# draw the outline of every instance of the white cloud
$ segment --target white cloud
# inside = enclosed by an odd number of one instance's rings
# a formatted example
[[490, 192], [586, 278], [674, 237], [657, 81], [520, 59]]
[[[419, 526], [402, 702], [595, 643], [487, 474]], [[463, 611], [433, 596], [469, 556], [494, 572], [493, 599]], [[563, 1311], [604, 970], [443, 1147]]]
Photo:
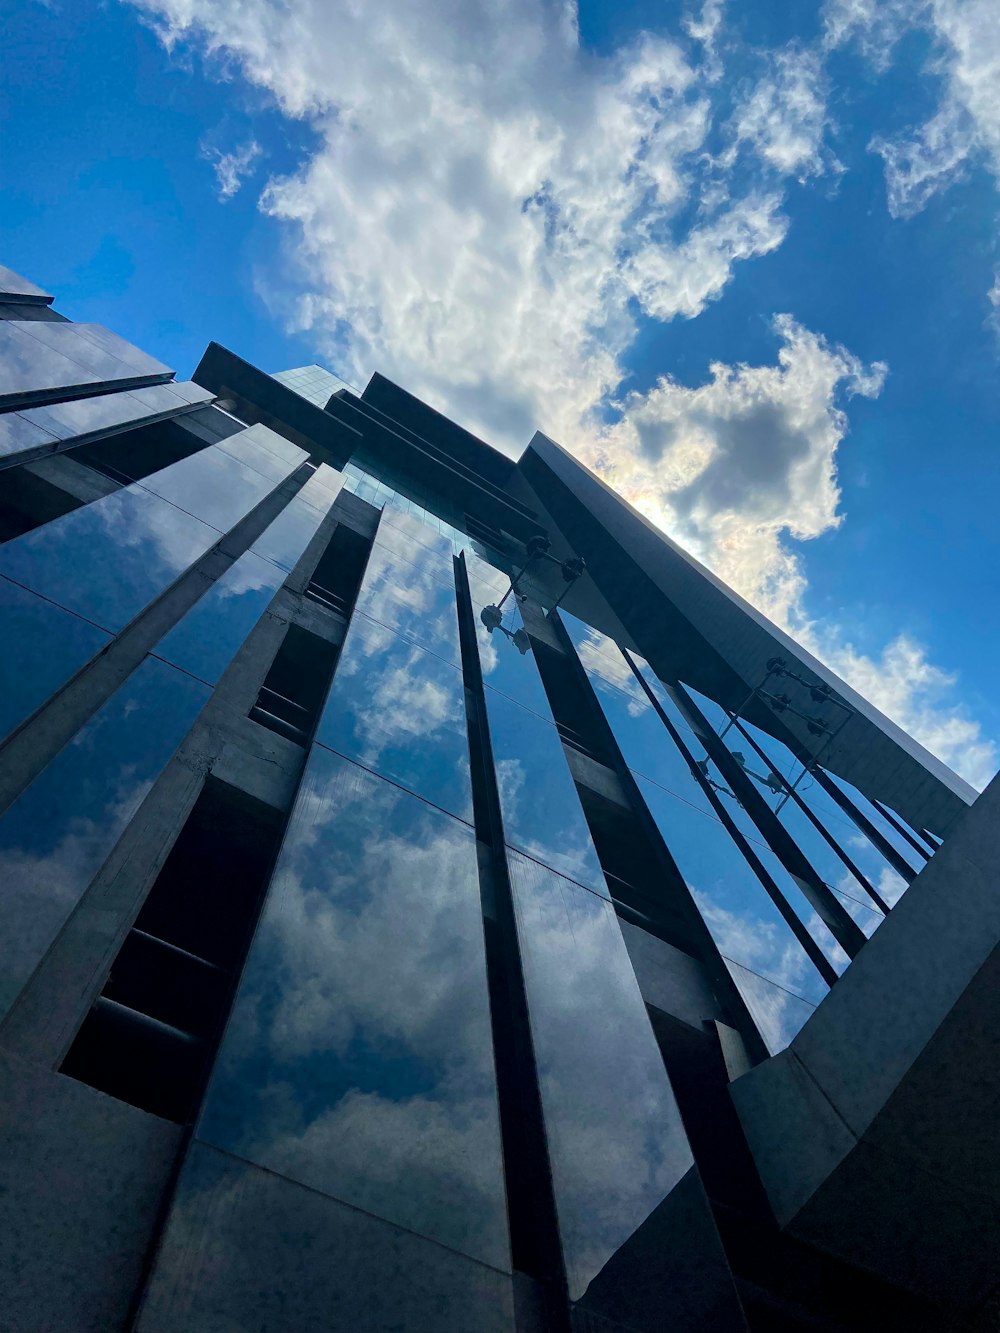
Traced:
[[[826, 533], [840, 522], [835, 452], [847, 429], [843, 398], [878, 394], [885, 373], [783, 315], [776, 324], [782, 343], [776, 365], [714, 367], [707, 383], [691, 388], [664, 377], [649, 391], [620, 398], [621, 420], [606, 425], [607, 406], [623, 391], [626, 358], [642, 319], [694, 318], [723, 293], [738, 266], [779, 248], [789, 227], [782, 205], [790, 181], [838, 168], [828, 147], [827, 79], [817, 53], [797, 45], [753, 55], [759, 74], [725, 104], [720, 62], [730, 53], [717, 0], [689, 13], [676, 40], [645, 34], [608, 57], [581, 49], [573, 9], [529, 0], [415, 7], [390, 0], [374, 15], [342, 0], [133, 0], [158, 23], [166, 44], [193, 43], [272, 97], [286, 116], [308, 119], [317, 142], [297, 172], [268, 181], [260, 207], [286, 225], [292, 281], [261, 275], [261, 295], [354, 384], [377, 368], [499, 446], [517, 454], [537, 426], [568, 446], [753, 602], [800, 635], [815, 635], [804, 614], [805, 577], [793, 543]], [[947, 86], [985, 145], [993, 109], [984, 89], [990, 62], [977, 54], [986, 7], [975, 0], [898, 1], [877, 8], [867, 0], [840, 0], [828, 6], [826, 47], [852, 39], [886, 51], [905, 24], [934, 13]], [[915, 199], [941, 179], [939, 143], [949, 143], [949, 170], [960, 170], [960, 151], [945, 122], [919, 140], [926, 150], [879, 145], [896, 172], [898, 199]], [[919, 672], [898, 682], [894, 707], [961, 761], [956, 715], [933, 704]], [[857, 672], [860, 659], [832, 637], [826, 655]], [[890, 663], [911, 668], [913, 659], [889, 650]]]
[[821, 173], [825, 166], [823, 144], [828, 121], [826, 80], [819, 53], [795, 45], [769, 55], [767, 72], [754, 86], [739, 96], [730, 127], [734, 142], [729, 152], [734, 155], [740, 146], [749, 146], [763, 160], [783, 176], [804, 177]]
[[985, 323], [1000, 339], [1000, 268], [994, 273], [994, 282], [987, 296], [990, 309]]
[[884, 158], [888, 206], [893, 217], [908, 218], [921, 211], [933, 195], [945, 188], [963, 174], [970, 151], [975, 141], [974, 128], [965, 110], [954, 101], [946, 100], [934, 117], [916, 131], [911, 139], [888, 140], [878, 136], [872, 139], [870, 149]]
[[835, 456], [848, 424], [839, 400], [854, 393], [873, 397], [880, 392], [887, 369], [881, 363], [866, 364], [782, 314], [773, 323], [782, 343], [775, 366], [713, 365], [709, 381], [692, 389], [664, 376], [648, 393], [625, 398], [623, 420], [594, 439], [589, 459], [623, 495], [714, 569], [728, 584], [786, 626], [796, 618], [805, 584], [799, 561], [782, 542], [787, 535], [800, 540], [818, 536], [839, 524]]
[[239, 190], [263, 152], [261, 146], [254, 140], [250, 140], [231, 152], [224, 152], [216, 148], [205, 147], [202, 154], [205, 159], [213, 163], [220, 200], [226, 201], [234, 196]]
[[885, 158], [890, 211], [905, 218], [921, 210], [932, 196], [959, 178], [966, 163], [981, 161], [1000, 179], [1000, 27], [994, 0], [861, 0], [829, 0], [826, 9], [827, 43], [832, 46], [855, 40], [879, 70], [888, 66], [896, 42], [907, 29], [926, 29], [934, 43], [926, 71], [940, 79], [940, 97], [936, 111], [925, 124], [911, 132], [888, 139], [876, 135], [870, 147]]

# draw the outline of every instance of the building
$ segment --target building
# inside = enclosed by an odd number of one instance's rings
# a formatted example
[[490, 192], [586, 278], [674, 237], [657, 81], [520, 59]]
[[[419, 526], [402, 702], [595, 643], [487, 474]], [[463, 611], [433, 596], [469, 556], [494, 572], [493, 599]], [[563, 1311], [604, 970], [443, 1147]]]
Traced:
[[0, 272], [0, 582], [4, 635], [0, 762], [1, 1327], [11, 1333], [424, 1333], [519, 1333], [992, 1328], [997, 1278], [997, 896], [992, 890], [997, 788], [977, 794], [540, 433], [514, 462], [378, 374], [360, 394], [317, 366], [267, 375], [213, 342], [189, 382], [101, 326], [65, 321], [42, 290]]

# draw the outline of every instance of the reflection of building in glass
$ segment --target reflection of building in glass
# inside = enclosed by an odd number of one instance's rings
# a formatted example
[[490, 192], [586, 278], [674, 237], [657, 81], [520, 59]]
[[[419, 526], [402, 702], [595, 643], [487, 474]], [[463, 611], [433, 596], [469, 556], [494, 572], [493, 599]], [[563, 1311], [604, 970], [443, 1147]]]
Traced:
[[[0, 1326], [12, 1330], [520, 1333], [974, 1327], [998, 1281], [989, 1176], [999, 1165], [976, 1114], [998, 1090], [983, 1035], [996, 922], [975, 898], [990, 837], [971, 789], [539, 433], [514, 462], [377, 374], [361, 394], [316, 365], [269, 376], [212, 343], [190, 383], [100, 327], [63, 321], [40, 290], [0, 269], [0, 596], [3, 606], [0, 1039], [5, 1102]], [[966, 1120], [930, 1093], [953, 1080]]]

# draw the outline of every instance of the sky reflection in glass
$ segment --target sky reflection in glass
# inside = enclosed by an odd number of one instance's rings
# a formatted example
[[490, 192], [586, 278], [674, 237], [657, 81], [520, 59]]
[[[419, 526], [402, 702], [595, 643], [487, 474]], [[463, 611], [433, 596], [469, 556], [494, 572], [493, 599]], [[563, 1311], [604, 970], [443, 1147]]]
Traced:
[[[497, 605], [511, 586], [510, 577], [467, 551], [466, 560], [480, 661], [484, 683], [515, 700], [547, 721], [552, 722], [552, 714], [532, 652], [523, 655], [503, 630], [488, 631], [479, 615], [485, 605]], [[501, 608], [504, 628], [512, 634], [525, 628], [516, 598], [511, 594]]]
[[214, 686], [258, 621], [286, 576], [285, 571], [247, 550], [207, 591], [157, 645], [155, 654]]
[[212, 1081], [198, 1133], [206, 1141], [501, 1269], [510, 1267], [475, 838], [473, 830], [355, 765], [318, 747], [313, 749]]
[[341, 474], [322, 463], [302, 488], [289, 502], [250, 548], [257, 554], [273, 561], [286, 571], [290, 571], [298, 561], [339, 495], [343, 480]]
[[110, 641], [110, 636], [96, 627], [0, 577], [0, 613], [3, 617], [7, 647], [0, 655], [0, 740], [18, 725]]
[[721, 823], [697, 812], [655, 783], [636, 774], [638, 786], [682, 874], [721, 953], [817, 1004], [828, 989], [745, 857]]
[[[738, 962], [817, 1003], [828, 988], [749, 863], [714, 810], [687, 762], [617, 646], [604, 635], [567, 615], [563, 619], [625, 759], [635, 777], [648, 806], [724, 958]], [[846, 956], [737, 802], [724, 796], [727, 811], [793, 908], [816, 936], [833, 964], [841, 970], [848, 965]], [[661, 682], [657, 682], [656, 697], [697, 760], [706, 753]]]
[[227, 527], [241, 518], [276, 484], [238, 464], [234, 458], [216, 453], [214, 445], [172, 465], [139, 484], [133, 484], [67, 514], [0, 547], [0, 572], [111, 631], [119, 630], [210, 548], [219, 539], [220, 529], [185, 511], [195, 509]]
[[459, 668], [410, 642], [356, 611], [351, 622], [316, 737], [318, 742], [353, 759], [466, 820], [472, 819], [472, 796], [463, 679]]
[[774, 1055], [786, 1048], [815, 1010], [814, 1005], [730, 959], [725, 959], [727, 968], [756, 1023], [758, 1029], [770, 1054]]
[[372, 548], [355, 608], [408, 640], [440, 655], [457, 668], [461, 665], [452, 555], [410, 542], [409, 559], [377, 541]]
[[98, 384], [124, 382], [144, 377], [168, 378], [171, 373], [169, 368], [99, 326], [64, 322], [2, 320], [0, 324], [0, 397], [16, 402], [18, 395], [46, 392], [55, 398], [61, 390]]
[[508, 851], [515, 912], [561, 1238], [571, 1299], [579, 1300], [608, 1260], [617, 1253], [691, 1168], [693, 1159], [612, 905], [517, 853]]
[[212, 445], [172, 465], [146, 477], [137, 485], [211, 525], [221, 532], [227, 531], [269, 494], [307, 457], [304, 451], [296, 450], [299, 459], [290, 458], [282, 462], [247, 438], [251, 432], [247, 431], [231, 437], [220, 444]]
[[209, 688], [161, 662], [147, 659], [93, 718], [28, 787], [0, 820], [0, 880], [5, 888], [0, 900], [0, 936], [5, 940], [5, 963], [0, 979], [0, 1013], [5, 1012], [31, 974], [209, 697]]
[[[821, 822], [843, 846], [862, 873], [868, 876], [874, 888], [891, 905], [906, 884], [843, 811], [831, 819], [830, 807], [835, 805], [810, 775], [802, 779], [802, 765], [785, 745], [741, 718], [739, 723], [767, 755], [766, 760], [758, 754], [736, 726], [730, 728], [723, 739], [728, 749], [743, 754], [747, 770], [760, 776], [751, 779], [766, 802], [773, 809], [823, 881], [836, 895], [867, 936], [871, 935], [884, 918], [869, 897], [866, 889], [841, 859], [793, 798], [785, 800], [784, 793], [772, 793], [763, 781], [774, 772], [792, 783], [797, 781], [796, 792]], [[692, 690], [692, 695], [715, 728], [721, 731], [729, 719], [727, 714], [710, 700]]]
[[[841, 777], [828, 773], [832, 782], [853, 801], [859, 810], [911, 868], [917, 874], [927, 862], [901, 834], [873, 803], [851, 784]], [[898, 897], [904, 891], [900, 888]], [[890, 905], [896, 900], [891, 898]]]
[[486, 705], [506, 843], [606, 897], [608, 890], [558, 732], [553, 726], [511, 699], [487, 686]]

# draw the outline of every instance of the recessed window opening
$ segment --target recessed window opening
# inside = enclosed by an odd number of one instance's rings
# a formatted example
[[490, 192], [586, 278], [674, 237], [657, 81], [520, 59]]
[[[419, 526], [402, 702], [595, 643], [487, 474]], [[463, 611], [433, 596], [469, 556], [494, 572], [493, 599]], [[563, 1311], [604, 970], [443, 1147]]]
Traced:
[[634, 812], [578, 783], [578, 793], [609, 889], [619, 915], [694, 957], [700, 957], [699, 946], [692, 934], [686, 916], [680, 908], [672, 903], [659, 862], [641, 825]]
[[83, 1023], [62, 1065], [62, 1072], [131, 1105], [177, 1123], [187, 1123], [196, 1113], [207, 1071], [227, 1015], [280, 840], [284, 818], [278, 811], [210, 777], [183, 827], [111, 969], [101, 993]]
[[289, 628], [263, 683], [249, 715], [252, 720], [303, 747], [307, 744], [319, 715], [339, 653], [338, 646], [293, 624]]
[[32, 474], [23, 467], [15, 467], [0, 471], [0, 543], [12, 540], [80, 507], [84, 501], [52, 483]]
[[90, 467], [122, 485], [128, 485], [208, 447], [207, 442], [174, 421], [165, 420], [83, 445], [69, 452], [68, 456]]
[[306, 596], [344, 617], [348, 616], [358, 591], [371, 548], [370, 540], [344, 525], [339, 523], [305, 590]]
[[594, 707], [566, 657], [543, 643], [533, 639], [532, 646], [536, 663], [548, 696], [557, 728], [563, 741], [577, 751], [610, 767], [613, 759], [594, 713]]

